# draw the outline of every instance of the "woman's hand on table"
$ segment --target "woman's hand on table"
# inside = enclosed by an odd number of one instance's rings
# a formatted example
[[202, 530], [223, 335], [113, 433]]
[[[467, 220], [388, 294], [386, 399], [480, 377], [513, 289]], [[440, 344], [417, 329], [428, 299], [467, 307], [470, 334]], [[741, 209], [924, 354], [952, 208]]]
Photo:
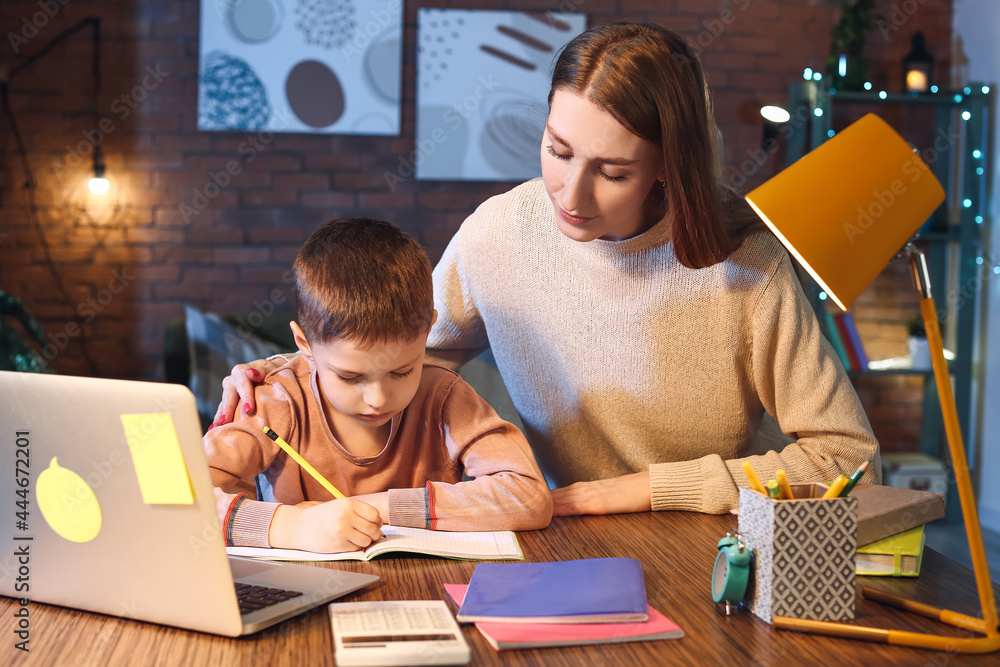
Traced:
[[651, 500], [649, 474], [647, 470], [643, 472], [607, 479], [575, 483], [566, 487], [558, 488], [551, 491], [554, 516], [561, 516], [591, 514], [609, 514], [651, 511]]
[[210, 429], [233, 421], [238, 404], [242, 404], [244, 412], [249, 415], [255, 411], [254, 392], [254, 385], [261, 382], [268, 373], [280, 367], [285, 362], [262, 359], [243, 364], [236, 365], [229, 376], [223, 379], [223, 395]]

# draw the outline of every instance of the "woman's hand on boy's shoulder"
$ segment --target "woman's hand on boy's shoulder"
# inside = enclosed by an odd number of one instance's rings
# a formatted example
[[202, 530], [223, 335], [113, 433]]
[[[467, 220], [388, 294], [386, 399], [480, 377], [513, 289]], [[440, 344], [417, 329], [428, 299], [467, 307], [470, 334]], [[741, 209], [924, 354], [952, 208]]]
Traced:
[[268, 373], [280, 367], [280, 364], [268, 359], [261, 359], [234, 366], [230, 375], [222, 379], [223, 394], [211, 427], [233, 422], [238, 405], [242, 404], [243, 411], [249, 415], [255, 411], [254, 390], [255, 384], [262, 382]]
[[325, 502], [312, 502], [295, 505], [280, 505], [274, 515], [269, 533], [269, 540], [272, 547], [306, 550], [321, 553], [333, 553], [353, 551], [366, 548], [380, 537], [382, 522], [378, 509], [364, 502], [349, 497]]
[[637, 473], [613, 478], [575, 483], [568, 486], [555, 489], [551, 491], [553, 503], [553, 516], [562, 516], [592, 514], [592, 515], [641, 512], [651, 510], [651, 496], [648, 470]]

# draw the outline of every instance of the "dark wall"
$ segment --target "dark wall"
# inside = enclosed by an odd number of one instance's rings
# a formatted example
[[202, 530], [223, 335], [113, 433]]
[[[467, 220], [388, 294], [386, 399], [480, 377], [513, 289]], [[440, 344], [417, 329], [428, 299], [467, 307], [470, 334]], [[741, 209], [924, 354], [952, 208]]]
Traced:
[[[592, 0], [405, 3], [403, 122], [401, 136], [391, 138], [197, 131], [196, 124], [199, 2], [191, 1], [4, 0], [0, 5], [3, 62], [11, 68], [88, 14], [102, 17], [101, 63], [103, 80], [96, 123], [92, 109], [91, 41], [87, 30], [74, 35], [9, 82], [9, 99], [36, 183], [28, 190], [15, 136], [6, 118], [0, 121], [0, 288], [21, 297], [50, 334], [46, 355], [58, 372], [145, 379], [159, 378], [163, 327], [168, 318], [179, 316], [186, 301], [206, 310], [257, 313], [292, 295], [283, 277], [304, 238], [318, 225], [338, 215], [364, 215], [390, 219], [418, 238], [434, 262], [464, 218], [479, 202], [510, 187], [510, 183], [419, 182], [407, 176], [391, 190], [383, 172], [399, 174], [400, 160], [414, 156], [416, 9], [422, 7], [543, 10], [560, 9], [587, 13], [591, 24], [623, 19], [651, 20], [681, 31], [701, 52], [715, 92], [716, 111], [726, 142], [726, 156], [734, 181], [745, 190], [776, 172], [778, 157], [760, 151], [762, 131], [754, 106], [761, 100], [785, 101], [789, 83], [799, 79], [804, 67], [822, 68], [837, 10], [822, 0]], [[875, 85], [898, 91], [899, 67], [913, 30], [923, 29], [938, 58], [939, 72], [947, 72], [951, 18], [950, 0], [880, 1], [883, 23], [869, 34], [867, 46]], [[100, 141], [113, 185], [110, 193], [99, 199], [86, 192], [92, 146]], [[227, 179], [217, 176], [235, 159], [241, 170]]]

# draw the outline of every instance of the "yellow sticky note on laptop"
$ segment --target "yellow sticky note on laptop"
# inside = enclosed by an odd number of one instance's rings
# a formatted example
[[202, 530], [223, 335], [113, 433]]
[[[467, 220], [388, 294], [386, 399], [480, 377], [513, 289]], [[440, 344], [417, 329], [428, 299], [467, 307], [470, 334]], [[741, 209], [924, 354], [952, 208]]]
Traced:
[[193, 500], [192, 487], [170, 413], [151, 413], [147, 414], [122, 414], [121, 419], [145, 504], [191, 504]]

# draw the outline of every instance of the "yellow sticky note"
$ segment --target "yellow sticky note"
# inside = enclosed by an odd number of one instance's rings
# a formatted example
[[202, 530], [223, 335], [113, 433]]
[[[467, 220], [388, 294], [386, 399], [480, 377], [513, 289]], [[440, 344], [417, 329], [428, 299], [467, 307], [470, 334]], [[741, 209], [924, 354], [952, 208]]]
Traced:
[[170, 413], [151, 413], [147, 414], [122, 414], [121, 419], [145, 504], [191, 504], [193, 500], [193, 491]]

